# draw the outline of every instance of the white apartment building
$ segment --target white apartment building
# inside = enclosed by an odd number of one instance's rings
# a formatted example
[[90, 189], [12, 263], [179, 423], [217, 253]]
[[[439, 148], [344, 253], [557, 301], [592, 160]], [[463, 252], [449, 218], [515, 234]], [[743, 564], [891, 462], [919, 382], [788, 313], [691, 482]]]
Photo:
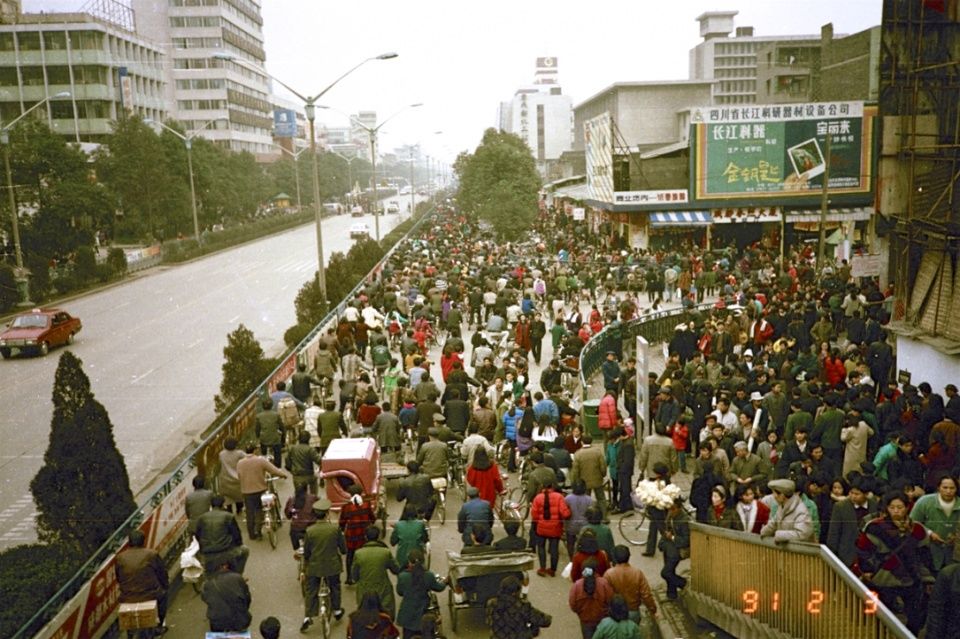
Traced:
[[537, 58], [534, 84], [518, 90], [510, 101], [501, 103], [498, 116], [498, 125], [501, 130], [516, 134], [527, 143], [542, 175], [546, 175], [548, 164], [559, 159], [562, 154], [572, 148], [574, 136], [573, 100], [563, 94], [557, 80], [557, 59], [550, 57]]
[[[697, 16], [703, 41], [689, 52], [689, 79], [694, 80], [715, 80], [714, 105], [747, 104], [789, 101], [802, 101], [808, 98], [810, 68], [818, 62], [821, 43], [821, 35], [779, 36], [755, 36], [753, 26], [735, 27], [733, 22], [738, 11], [710, 11]], [[784, 84], [779, 88], [775, 82]]]
[[[269, 77], [248, 67], [264, 68], [265, 57], [260, 0], [131, 0], [136, 13], [138, 33], [158, 43], [165, 50], [170, 67], [166, 99], [174, 106], [172, 115], [189, 131], [198, 129], [211, 120], [217, 120], [204, 129], [203, 136], [234, 151], [246, 151], [259, 155], [273, 154], [273, 118]], [[227, 54], [243, 62], [216, 59], [214, 54]]]

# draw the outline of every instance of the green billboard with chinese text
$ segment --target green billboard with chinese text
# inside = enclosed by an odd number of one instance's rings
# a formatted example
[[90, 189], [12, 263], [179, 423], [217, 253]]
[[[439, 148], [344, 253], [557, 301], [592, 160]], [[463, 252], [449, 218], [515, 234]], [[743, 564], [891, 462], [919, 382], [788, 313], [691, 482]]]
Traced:
[[691, 137], [693, 149], [691, 160], [692, 189], [695, 200], [764, 199], [788, 200], [818, 197], [822, 190], [824, 177], [829, 173], [828, 189], [831, 195], [871, 197], [873, 189], [873, 127], [875, 108], [865, 108], [862, 102], [834, 102], [781, 105], [719, 106], [693, 109]]

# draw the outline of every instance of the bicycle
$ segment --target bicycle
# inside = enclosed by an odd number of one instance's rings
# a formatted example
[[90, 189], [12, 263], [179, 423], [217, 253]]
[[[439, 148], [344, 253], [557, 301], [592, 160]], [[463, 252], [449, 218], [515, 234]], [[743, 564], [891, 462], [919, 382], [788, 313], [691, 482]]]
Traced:
[[529, 504], [526, 503], [522, 489], [515, 488], [511, 491], [499, 495], [496, 504], [496, 514], [498, 519], [503, 523], [510, 521], [518, 522], [520, 527], [519, 534], [523, 536], [524, 532], [526, 518], [529, 511]]
[[[331, 592], [326, 577], [321, 577], [317, 596], [319, 601], [318, 612], [319, 625], [322, 638], [330, 637], [333, 614], [333, 610], [331, 598]], [[300, 583], [303, 597], [306, 598], [307, 590], [307, 586], [306, 563], [304, 557], [304, 550], [302, 541], [294, 555], [298, 562], [298, 579]], [[302, 628], [301, 632], [305, 632]]]
[[462, 502], [466, 502], [466, 490], [465, 471], [461, 454], [459, 442], [449, 442], [448, 446], [450, 450], [450, 458], [448, 466], [448, 477], [449, 485], [456, 486]]
[[434, 514], [438, 519], [441, 526], [446, 522], [446, 494], [448, 481], [446, 477], [431, 478], [431, 479], [437, 499], [436, 505], [434, 509]]
[[[635, 500], [633, 510], [624, 514], [620, 519], [618, 523], [618, 529], [625, 540], [632, 545], [637, 546], [642, 546], [646, 544], [650, 534], [651, 520], [646, 511], [646, 507], [641, 503]], [[684, 508], [690, 515], [695, 515], [696, 509], [691, 507], [685, 503]]]
[[263, 514], [263, 522], [262, 526], [266, 528], [267, 537], [272, 549], [276, 549], [278, 537], [277, 532], [282, 523], [279, 501], [279, 497], [274, 484], [280, 478], [276, 476], [267, 477], [267, 491], [261, 495], [261, 503]]

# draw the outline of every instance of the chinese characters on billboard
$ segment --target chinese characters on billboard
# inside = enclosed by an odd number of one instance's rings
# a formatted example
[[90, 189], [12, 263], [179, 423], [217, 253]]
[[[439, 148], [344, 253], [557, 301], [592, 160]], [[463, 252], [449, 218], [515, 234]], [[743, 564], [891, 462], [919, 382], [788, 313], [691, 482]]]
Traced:
[[829, 191], [838, 194], [870, 194], [872, 187], [871, 169], [873, 109], [865, 109], [861, 102], [842, 102], [787, 105], [761, 105], [741, 107], [712, 107], [695, 110], [692, 136], [696, 150], [692, 153], [695, 197], [703, 200], [751, 197], [808, 197], [821, 191], [828, 161], [827, 150], [829, 145]]

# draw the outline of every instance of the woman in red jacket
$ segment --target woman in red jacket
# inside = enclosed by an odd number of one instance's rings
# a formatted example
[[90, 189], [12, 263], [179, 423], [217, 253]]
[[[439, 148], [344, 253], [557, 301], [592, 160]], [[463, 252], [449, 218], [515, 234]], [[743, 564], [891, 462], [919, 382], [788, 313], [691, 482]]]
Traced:
[[492, 508], [496, 508], [495, 502], [497, 495], [503, 493], [505, 489], [499, 467], [491, 462], [487, 451], [483, 446], [479, 446], [475, 451], [472, 464], [467, 468], [467, 481], [469, 485], [478, 488], [480, 498], [488, 502]]
[[598, 410], [598, 429], [606, 431], [612, 430], [617, 424], [619, 420], [619, 414], [617, 408], [617, 401], [615, 392], [611, 390], [606, 392], [600, 403]]
[[824, 380], [829, 388], [835, 388], [846, 380], [846, 369], [840, 355], [839, 349], [834, 348], [823, 360], [823, 368]]
[[[537, 575], [546, 576], [555, 576], [559, 558], [559, 542], [564, 533], [564, 520], [571, 518], [571, 511], [562, 494], [553, 490], [552, 486], [548, 484], [534, 499], [531, 506], [531, 513], [533, 541], [538, 553], [540, 567]], [[550, 560], [550, 568], [546, 569], [546, 548], [549, 544]]]

